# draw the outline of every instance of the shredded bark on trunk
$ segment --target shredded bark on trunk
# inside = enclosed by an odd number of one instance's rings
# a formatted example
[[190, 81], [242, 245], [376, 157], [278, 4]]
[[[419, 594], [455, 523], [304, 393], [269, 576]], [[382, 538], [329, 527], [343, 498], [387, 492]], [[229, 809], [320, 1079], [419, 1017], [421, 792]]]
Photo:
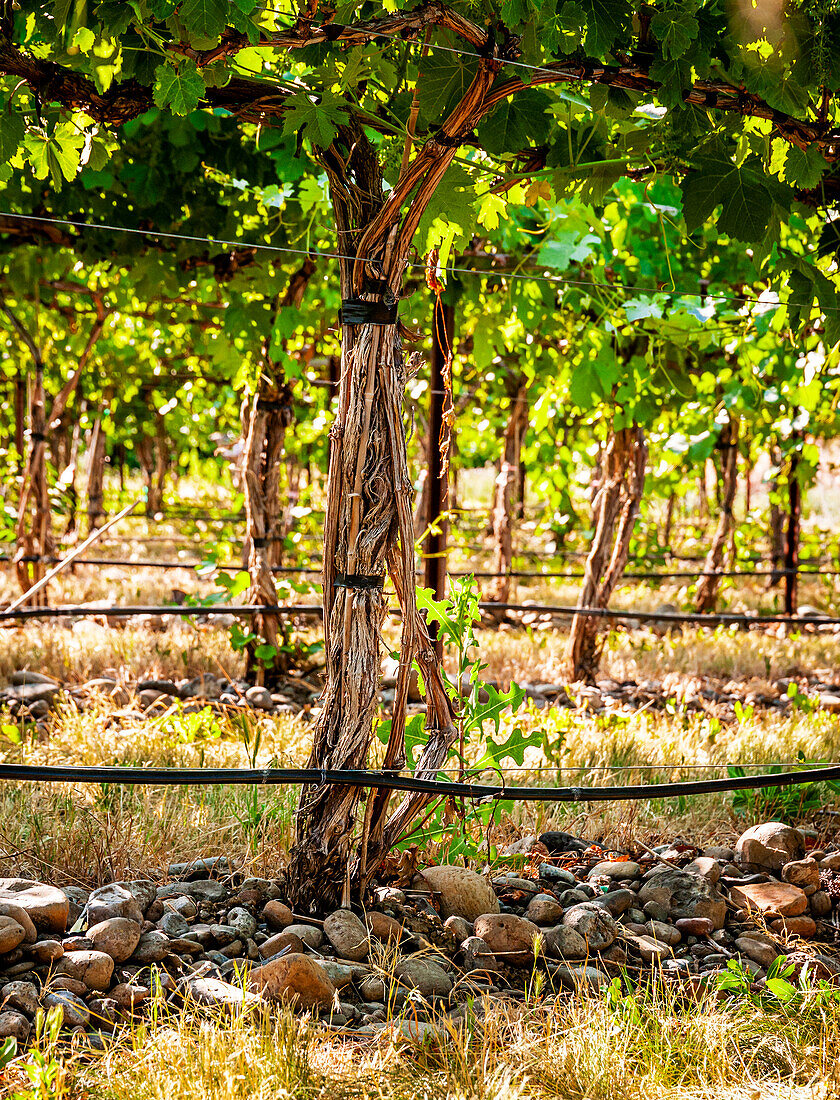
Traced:
[[513, 516], [517, 501], [516, 497], [519, 478], [522, 445], [528, 424], [528, 381], [521, 375], [511, 395], [507, 423], [504, 434], [504, 445], [499, 474], [496, 479], [492, 514], [493, 526], [493, 571], [499, 574], [494, 580], [487, 599], [503, 603], [509, 600], [511, 588], [510, 572], [512, 567], [513, 549]]
[[768, 589], [777, 586], [784, 576], [785, 543], [784, 512], [781, 501], [783, 486], [782, 469], [783, 457], [779, 446], [774, 446], [771, 450], [770, 461], [776, 472], [772, 481], [771, 490], [769, 534], [772, 571], [767, 583]]
[[697, 587], [695, 608], [697, 613], [708, 613], [714, 610], [725, 554], [733, 524], [733, 508], [737, 487], [738, 457], [738, 438], [739, 426], [737, 418], [730, 415], [729, 422], [722, 427], [718, 443], [721, 456], [720, 494], [721, 504], [717, 526], [703, 568], [705, 576], [701, 577]]
[[[802, 496], [801, 485], [798, 474], [799, 466], [799, 451], [794, 451], [790, 457], [788, 469], [788, 520], [785, 541], [785, 614], [793, 616], [798, 613], [798, 590], [799, 550]], [[801, 433], [796, 433], [797, 438], [801, 438]]]
[[147, 492], [146, 511], [147, 516], [152, 517], [163, 512], [163, 496], [166, 478], [170, 465], [169, 441], [166, 433], [164, 417], [155, 411], [155, 436], [143, 435], [137, 442], [136, 453], [143, 472]]
[[[577, 606], [608, 608], [610, 597], [626, 566], [630, 542], [643, 493], [647, 459], [647, 447], [642, 427], [634, 426], [612, 432], [601, 454], [597, 470], [598, 486], [593, 502], [594, 538], [585, 564], [583, 585]], [[603, 622], [600, 618], [577, 615], [573, 618], [566, 653], [567, 675], [569, 679], [593, 681], [602, 653], [599, 632]]]
[[[105, 514], [103, 506], [103, 497], [105, 466], [105, 450], [106, 438], [102, 423], [102, 411], [96, 418], [91, 435], [88, 458], [87, 503], [88, 535], [99, 526]], [[105, 397], [105, 406], [110, 405], [110, 397]]]
[[[425, 757], [445, 756], [456, 735], [451, 704], [442, 686], [437, 657], [416, 607], [411, 478], [408, 471], [403, 403], [407, 371], [398, 324], [342, 324], [342, 365], [337, 416], [331, 432], [330, 465], [324, 543], [324, 627], [327, 679], [308, 766], [315, 768], [358, 768], [366, 766], [377, 713], [381, 666], [380, 633], [387, 607], [386, 595], [367, 578], [382, 578], [389, 569], [403, 612], [400, 658], [390, 734], [383, 761], [385, 769], [405, 766], [405, 714], [412, 663], [416, 657], [428, 686]], [[397, 303], [419, 220], [456, 153], [457, 146], [487, 110], [485, 100], [500, 64], [485, 57], [458, 106], [412, 160], [386, 198], [375, 148], [356, 121], [339, 127], [337, 142], [322, 157], [328, 175], [338, 234], [338, 253], [358, 258], [340, 260], [342, 298], [387, 304]], [[397, 830], [419, 810], [416, 802], [404, 802], [388, 822], [389, 790], [376, 791], [368, 797], [356, 859], [351, 867], [359, 790], [330, 785], [303, 789], [287, 880], [289, 897], [299, 910], [313, 912], [342, 902], [349, 905], [351, 880], [361, 891], [388, 849]]]

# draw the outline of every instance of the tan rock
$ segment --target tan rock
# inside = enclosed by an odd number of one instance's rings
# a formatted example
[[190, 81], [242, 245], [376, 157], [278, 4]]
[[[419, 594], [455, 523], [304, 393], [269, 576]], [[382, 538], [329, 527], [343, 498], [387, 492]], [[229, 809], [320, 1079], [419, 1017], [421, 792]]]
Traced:
[[0, 956], [7, 954], [12, 951], [23, 942], [25, 935], [25, 928], [10, 916], [0, 916]]
[[259, 952], [262, 958], [267, 959], [289, 948], [292, 953], [305, 954], [305, 945], [296, 934], [283, 931], [275, 934], [259, 946]]
[[36, 942], [38, 933], [34, 924], [29, 915], [23, 907], [12, 902], [4, 901], [0, 901], [0, 916], [5, 916], [10, 917], [23, 927], [25, 932], [24, 944], [33, 944]]
[[807, 896], [801, 888], [787, 883], [769, 882], [731, 886], [730, 891], [730, 902], [751, 911], [758, 911], [768, 916], [797, 916], [805, 912], [808, 906]]
[[813, 918], [804, 913], [803, 915], [783, 917], [771, 922], [770, 928], [780, 934], [795, 935], [807, 939], [816, 935], [817, 925]]
[[743, 833], [736, 844], [736, 858], [738, 863], [764, 871], [779, 872], [785, 864], [802, 859], [805, 855], [804, 838], [800, 832], [780, 822], [768, 822], [751, 827]]
[[478, 917], [474, 923], [474, 934], [485, 942], [501, 962], [526, 965], [534, 960], [534, 943], [539, 933], [539, 928], [531, 921], [513, 914], [486, 914]]
[[365, 921], [370, 935], [381, 941], [388, 943], [398, 943], [405, 933], [402, 924], [390, 915], [376, 911], [371, 911], [365, 915]]
[[91, 927], [87, 933], [87, 937], [93, 944], [95, 949], [107, 953], [115, 962], [123, 962], [131, 956], [139, 944], [142, 933], [142, 925], [123, 917], [113, 917]]
[[62, 891], [54, 887], [32, 880], [17, 878], [0, 878], [0, 902], [10, 902], [26, 911], [38, 931], [63, 933], [66, 928], [69, 910], [69, 899]]
[[820, 885], [820, 869], [816, 860], [810, 857], [788, 863], [782, 868], [781, 876], [783, 881], [801, 887], [809, 896], [818, 890]]
[[283, 931], [290, 925], [294, 923], [294, 917], [291, 909], [283, 903], [277, 900], [271, 900], [267, 902], [262, 911], [263, 918], [270, 929], [277, 931]]
[[492, 888], [486, 878], [467, 868], [451, 865], [440, 865], [424, 869], [421, 877], [432, 890], [439, 892], [442, 919], [455, 915], [471, 921], [484, 914], [499, 914], [499, 902]]
[[102, 951], [94, 950], [66, 951], [56, 966], [56, 973], [82, 982], [88, 990], [106, 991], [110, 983], [114, 968], [114, 958]]
[[249, 987], [252, 991], [258, 992], [265, 998], [292, 1004], [297, 1008], [306, 1009], [317, 1007], [330, 1007], [335, 997], [336, 989], [324, 972], [311, 958], [303, 954], [293, 953], [268, 962], [250, 972]]
[[779, 949], [765, 937], [745, 935], [737, 938], [735, 942], [736, 949], [760, 965], [765, 967], [770, 965], [779, 955]]
[[361, 961], [368, 956], [370, 945], [367, 929], [358, 916], [349, 909], [339, 909], [329, 914], [324, 921], [324, 933], [332, 944], [339, 957], [353, 961]]

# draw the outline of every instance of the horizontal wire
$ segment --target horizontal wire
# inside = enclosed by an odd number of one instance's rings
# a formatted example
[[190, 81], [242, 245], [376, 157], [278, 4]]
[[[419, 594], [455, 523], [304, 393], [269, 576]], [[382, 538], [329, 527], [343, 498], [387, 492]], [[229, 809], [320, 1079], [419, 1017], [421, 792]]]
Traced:
[[[757, 298], [741, 295], [727, 295], [709, 290], [703, 292], [676, 288], [658, 289], [621, 282], [609, 282], [542, 275], [453, 266], [446, 269], [450, 272], [485, 277], [499, 276], [509, 279], [542, 282], [558, 285], [583, 286], [607, 290], [621, 289], [646, 294], [711, 299], [772, 307], [783, 305], [798, 307], [812, 306], [814, 302], [761, 303]], [[57, 225], [63, 224], [82, 229], [122, 233], [238, 248], [247, 248], [299, 256], [311, 256], [355, 261], [358, 257], [347, 254], [310, 249], [304, 250], [253, 242], [235, 241], [153, 230], [116, 226], [106, 223], [81, 222], [63, 218], [50, 218], [0, 210], [0, 216]], [[840, 311], [840, 306], [821, 307], [824, 313]], [[425, 264], [407, 263], [408, 268], [425, 270]]]
[[798, 771], [657, 784], [592, 787], [561, 787], [523, 788], [421, 778], [374, 770], [335, 770], [323, 768], [285, 768], [217, 769], [10, 764], [0, 762], [0, 780], [20, 781], [129, 784], [147, 786], [189, 786], [227, 784], [259, 786], [280, 784], [295, 785], [314, 784], [322, 786], [330, 784], [359, 788], [386, 789], [490, 801], [502, 800], [551, 802], [634, 801], [784, 786], [794, 786], [840, 779], [840, 766], [830, 765]]
[[[530, 614], [545, 614], [569, 617], [604, 618], [646, 622], [688, 623], [701, 626], [742, 625], [786, 625], [799, 627], [840, 626], [840, 617], [822, 616], [761, 615], [725, 612], [712, 614], [610, 609], [587, 606], [520, 604], [507, 602], [479, 601], [478, 609], [489, 612], [512, 611]], [[271, 616], [310, 615], [320, 616], [323, 612], [321, 605], [218, 605], [203, 605], [117, 606], [104, 608], [72, 606], [21, 608], [11, 611], [0, 610], [0, 620], [26, 620], [35, 618], [169, 616], [181, 617], [231, 615], [247, 616], [261, 614]], [[393, 617], [401, 617], [401, 609], [393, 608], [388, 610]]]

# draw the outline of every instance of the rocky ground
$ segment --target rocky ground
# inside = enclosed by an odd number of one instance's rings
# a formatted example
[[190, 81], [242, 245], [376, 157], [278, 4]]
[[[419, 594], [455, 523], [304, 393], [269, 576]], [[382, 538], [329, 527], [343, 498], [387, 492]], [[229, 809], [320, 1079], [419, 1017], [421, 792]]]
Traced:
[[555, 990], [604, 987], [616, 976], [658, 974], [677, 989], [697, 994], [736, 958], [753, 987], [760, 990], [778, 956], [810, 980], [840, 984], [840, 845], [815, 850], [811, 835], [775, 821], [747, 829], [734, 848], [695, 849], [683, 844], [628, 855], [606, 852], [562, 832], [524, 838], [505, 851], [505, 869], [482, 875], [460, 866], [409, 867], [375, 889], [368, 910], [340, 909], [320, 920], [299, 916], [286, 904], [285, 881], [242, 877], [222, 857], [169, 866], [169, 882], [138, 880], [112, 883], [92, 891], [16, 878], [0, 879], [0, 1039], [13, 1035], [22, 1046], [30, 1040], [38, 1007], [61, 1009], [65, 1031], [83, 1033], [98, 1048], [160, 1000], [214, 1010], [263, 1012], [285, 1002], [313, 1015], [328, 1031], [374, 1037], [386, 1031], [414, 1041], [441, 1034], [478, 1006], [500, 998], [521, 1001]]

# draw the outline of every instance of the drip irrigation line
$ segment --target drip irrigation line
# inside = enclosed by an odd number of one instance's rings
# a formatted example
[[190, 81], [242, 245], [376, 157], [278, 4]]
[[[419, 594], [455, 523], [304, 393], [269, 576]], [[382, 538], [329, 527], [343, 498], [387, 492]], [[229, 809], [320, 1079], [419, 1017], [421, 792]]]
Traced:
[[[738, 577], [748, 578], [778, 576], [840, 576], [840, 570], [808, 569], [782, 567], [778, 569], [744, 570], [713, 570], [637, 572], [623, 572], [621, 580], [648, 580], [687, 579], [703, 577], [733, 578]], [[207, 567], [209, 563], [201, 561], [151, 561], [105, 558], [80, 558], [72, 563], [78, 565], [128, 567], [135, 569], [188, 570], [194, 571]], [[474, 577], [478, 579], [510, 578], [515, 579], [584, 579], [585, 573], [581, 571], [508, 571], [454, 570], [446, 574], [454, 578]], [[0, 555], [0, 563], [17, 562], [55, 564], [64, 559], [52, 556], [28, 555], [18, 558], [11, 555]], [[272, 573], [294, 575], [321, 575], [321, 567], [303, 566], [270, 566]], [[243, 570], [240, 563], [210, 563], [214, 570]], [[422, 575], [422, 570], [416, 570], [417, 575]]]
[[338, 785], [356, 788], [384, 789], [462, 798], [474, 800], [570, 803], [617, 801], [642, 801], [699, 794], [710, 794], [768, 787], [795, 786], [840, 779], [840, 766], [833, 765], [790, 772], [658, 784], [592, 787], [545, 787], [525, 788], [420, 778], [376, 770], [292, 768], [230, 769], [194, 769], [13, 764], [1, 763], [0, 778], [9, 781], [55, 782], [138, 785], [142, 786], [273, 785]]
[[[231, 240], [114, 225], [107, 223], [95, 223], [62, 218], [51, 218], [0, 210], [0, 216], [55, 225], [68, 225], [80, 229], [130, 234], [233, 248], [245, 248], [292, 255], [355, 261], [359, 257], [329, 251], [313, 249], [305, 250], [242, 240]], [[558, 285], [583, 286], [606, 290], [625, 290], [648, 295], [662, 295], [735, 302], [774, 308], [781, 305], [794, 306], [812, 304], [791, 302], [762, 303], [755, 297], [722, 294], [708, 290], [704, 292], [677, 288], [661, 289], [614, 281], [609, 282], [487, 269], [453, 266], [446, 269], [452, 273], [472, 275], [485, 278], [493, 276], [519, 280], [542, 282]], [[825, 306], [822, 312], [840, 312], [840, 306]], [[408, 268], [425, 270], [425, 264], [409, 263]]]
[[[840, 618], [825, 616], [760, 615], [739, 613], [723, 613], [709, 614], [612, 609], [563, 605], [519, 604], [506, 602], [480, 601], [479, 610], [490, 612], [512, 611], [530, 614], [613, 619], [647, 622], [665, 622], [711, 626], [730, 625], [759, 626], [780, 624], [801, 627], [840, 626]], [[71, 606], [20, 608], [13, 611], [0, 611], [0, 620], [23, 620], [43, 618], [84, 617], [112, 617], [116, 618], [146, 616], [203, 617], [218, 615], [247, 616], [261, 614], [272, 616], [322, 615], [321, 605], [233, 605], [219, 604], [210, 606], [201, 605], [119, 606], [107, 607]], [[392, 608], [389, 613], [395, 617], [402, 617], [400, 608]]]

